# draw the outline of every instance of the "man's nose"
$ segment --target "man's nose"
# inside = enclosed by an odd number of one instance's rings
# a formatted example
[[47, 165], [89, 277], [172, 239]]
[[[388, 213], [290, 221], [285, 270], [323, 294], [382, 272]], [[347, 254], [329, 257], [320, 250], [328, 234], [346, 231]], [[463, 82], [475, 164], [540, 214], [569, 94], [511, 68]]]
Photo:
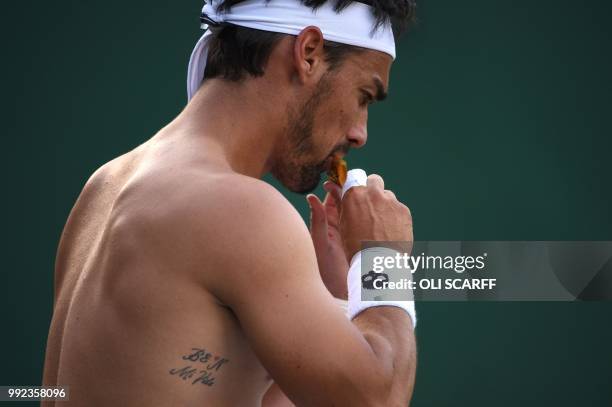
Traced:
[[352, 148], [359, 148], [366, 144], [367, 138], [367, 111], [360, 119], [350, 130], [347, 135], [348, 140], [350, 143]]

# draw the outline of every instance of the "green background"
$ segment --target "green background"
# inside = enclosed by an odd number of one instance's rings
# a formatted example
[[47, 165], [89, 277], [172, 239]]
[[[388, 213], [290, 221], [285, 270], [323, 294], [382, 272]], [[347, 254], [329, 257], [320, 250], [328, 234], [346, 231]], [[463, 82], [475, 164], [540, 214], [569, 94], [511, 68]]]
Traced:
[[[612, 240], [611, 101], [610, 2], [540, 1], [518, 3], [498, 0], [448, 1], [420, 1], [418, 26], [402, 39], [392, 74], [389, 100], [371, 109], [368, 146], [349, 155], [351, 165], [384, 175], [387, 184], [413, 211], [417, 240]], [[54, 253], [63, 224], [84, 182], [97, 167], [149, 138], [180, 111], [185, 103], [186, 62], [198, 35], [199, 1], [111, 1], [13, 2], [3, 7], [2, 103], [3, 237], [3, 272], [1, 298], [0, 384], [40, 384], [46, 337], [51, 312]], [[419, 362], [413, 406], [481, 406], [550, 405], [612, 406], [612, 303], [541, 303], [418, 303], [418, 330]], [[307, 209], [303, 196], [287, 195], [307, 220]]]

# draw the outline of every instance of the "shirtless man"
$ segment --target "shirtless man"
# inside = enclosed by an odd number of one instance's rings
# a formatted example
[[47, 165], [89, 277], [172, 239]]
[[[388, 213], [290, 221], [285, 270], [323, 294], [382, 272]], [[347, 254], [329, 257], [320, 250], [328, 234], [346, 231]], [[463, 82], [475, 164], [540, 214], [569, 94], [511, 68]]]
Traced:
[[[366, 185], [353, 188], [340, 200], [338, 185], [327, 183], [325, 201], [308, 194], [311, 213], [310, 232], [298, 213], [278, 191], [259, 179], [269, 171], [291, 191], [305, 193], [314, 190], [335, 155], [366, 144], [367, 105], [385, 96], [393, 57], [366, 42], [361, 47], [324, 41], [325, 28], [309, 24], [293, 34], [259, 31], [227, 23], [214, 26], [204, 81], [180, 115], [144, 144], [104, 165], [89, 178], [67, 221], [57, 252], [54, 311], [48, 339], [43, 384], [70, 386], [69, 406], [407, 406], [414, 384], [416, 356], [412, 317], [399, 306], [369, 307], [348, 320], [334, 298], [347, 298], [347, 270], [362, 241], [412, 241], [412, 223], [409, 210], [385, 187], [381, 177], [371, 174]], [[376, 1], [383, 23], [393, 9], [395, 19], [408, 19], [412, 4], [397, 0]], [[313, 9], [293, 0], [282, 0], [308, 12]], [[370, 16], [372, 24], [356, 23], [368, 34], [376, 21]]]

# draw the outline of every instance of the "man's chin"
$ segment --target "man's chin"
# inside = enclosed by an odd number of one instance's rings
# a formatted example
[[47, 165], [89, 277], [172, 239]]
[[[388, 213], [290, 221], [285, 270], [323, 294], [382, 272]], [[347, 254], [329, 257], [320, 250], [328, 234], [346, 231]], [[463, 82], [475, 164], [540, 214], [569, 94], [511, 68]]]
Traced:
[[321, 174], [316, 174], [318, 175], [307, 180], [303, 179], [285, 179], [287, 178], [277, 176], [273, 174], [278, 181], [286, 188], [291, 192], [300, 194], [305, 195], [314, 191], [318, 186], [321, 181]]
[[329, 167], [329, 159], [328, 159], [313, 165], [285, 165], [272, 168], [271, 175], [275, 178], [286, 188], [292, 192], [305, 195], [314, 191], [318, 186], [321, 181], [322, 177], [327, 171]]
[[303, 187], [295, 189], [289, 188], [288, 189], [292, 192], [304, 195], [308, 194], [314, 191], [317, 187], [319, 185], [320, 179], [313, 185], [309, 185], [308, 187]]
[[320, 174], [317, 178], [309, 181], [303, 181], [296, 185], [287, 185], [286, 187], [292, 192], [300, 194], [305, 195], [314, 191], [318, 186], [321, 181], [321, 177]]

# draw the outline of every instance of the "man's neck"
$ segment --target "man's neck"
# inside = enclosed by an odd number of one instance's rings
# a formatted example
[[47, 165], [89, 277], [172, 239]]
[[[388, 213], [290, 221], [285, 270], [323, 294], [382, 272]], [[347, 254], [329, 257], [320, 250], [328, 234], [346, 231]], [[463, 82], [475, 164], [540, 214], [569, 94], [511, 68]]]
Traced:
[[279, 100], [278, 95], [271, 95], [263, 83], [263, 77], [240, 83], [212, 79], [203, 85], [179, 116], [174, 120], [173, 125], [202, 142], [203, 149], [207, 145], [213, 144], [218, 148], [202, 150], [219, 156], [215, 158], [226, 162], [232, 170], [238, 173], [259, 178], [269, 171], [271, 162], [274, 158], [275, 149], [284, 134], [282, 115], [285, 105]]

